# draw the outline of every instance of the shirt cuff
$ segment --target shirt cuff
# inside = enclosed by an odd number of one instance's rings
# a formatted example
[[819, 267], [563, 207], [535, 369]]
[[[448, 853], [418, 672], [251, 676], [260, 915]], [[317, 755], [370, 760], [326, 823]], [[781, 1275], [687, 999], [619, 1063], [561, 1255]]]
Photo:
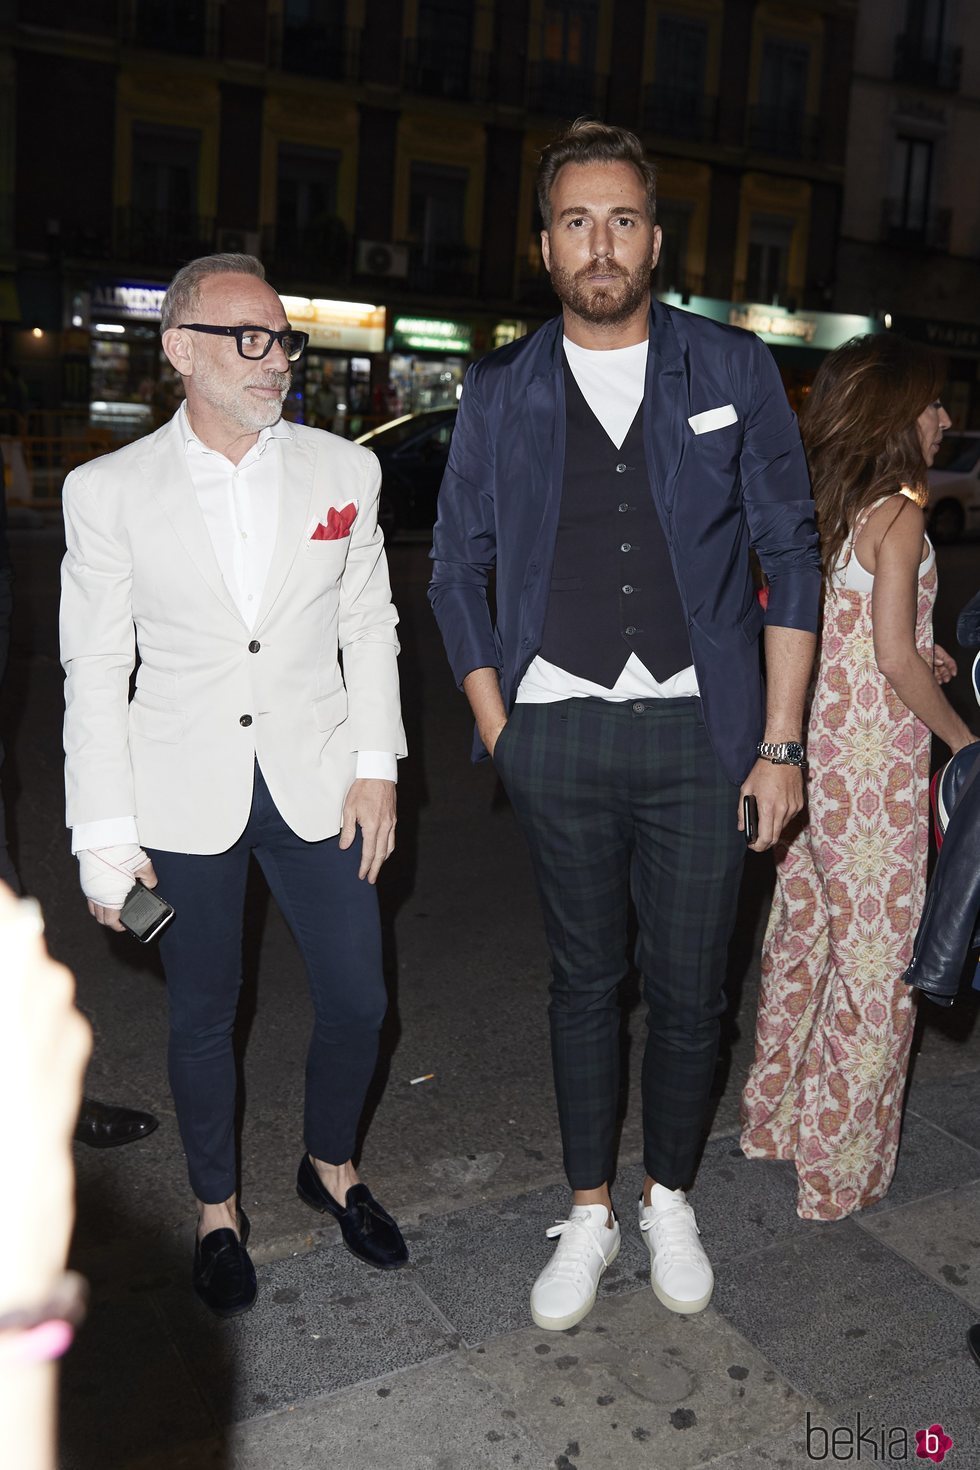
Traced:
[[72, 853], [76, 854], [80, 851], [133, 843], [139, 845], [139, 840], [135, 815], [77, 824], [72, 830]]
[[397, 760], [394, 752], [358, 751], [356, 764], [355, 779], [378, 779], [387, 780], [397, 783]]

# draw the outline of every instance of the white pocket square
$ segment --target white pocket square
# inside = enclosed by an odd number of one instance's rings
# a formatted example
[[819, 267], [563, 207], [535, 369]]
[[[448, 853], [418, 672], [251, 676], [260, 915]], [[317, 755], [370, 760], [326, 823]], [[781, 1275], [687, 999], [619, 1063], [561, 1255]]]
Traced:
[[694, 433], [698, 435], [718, 429], [737, 422], [738, 418], [733, 405], [729, 404], [715, 408], [707, 410], [689, 417], [688, 422]]

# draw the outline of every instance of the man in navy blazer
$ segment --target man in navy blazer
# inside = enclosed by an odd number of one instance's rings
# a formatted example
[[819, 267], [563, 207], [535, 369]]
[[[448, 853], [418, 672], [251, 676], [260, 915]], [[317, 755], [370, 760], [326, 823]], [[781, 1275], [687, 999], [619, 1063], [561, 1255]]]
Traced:
[[[492, 756], [530, 848], [553, 964], [549, 1015], [564, 1163], [573, 1194], [571, 1215], [548, 1231], [558, 1248], [531, 1290], [532, 1317], [543, 1328], [566, 1329], [585, 1317], [621, 1239], [610, 1196], [619, 1077], [619, 986], [624, 974], [629, 895], [638, 920], [637, 960], [650, 1013], [642, 1073], [645, 1179], [638, 1220], [650, 1251], [652, 1289], [669, 1310], [694, 1313], [708, 1304], [714, 1280], [685, 1191], [696, 1169], [717, 1051], [726, 961], [745, 849], [743, 811], [750, 814], [749, 846], [767, 850], [803, 804], [801, 723], [817, 628], [821, 565], [801, 439], [770, 352], [755, 336], [653, 302], [649, 277], [659, 255], [654, 173], [633, 133], [581, 121], [544, 151], [539, 171], [543, 258], [563, 307], [562, 316], [473, 366], [466, 381], [438, 507], [430, 596], [453, 670], [477, 718], [476, 758]], [[755, 595], [749, 551], [755, 549], [769, 584], [765, 615]], [[759, 641], [763, 626], [768, 684], [762, 682]], [[495, 572], [495, 618], [486, 597], [490, 572]]]

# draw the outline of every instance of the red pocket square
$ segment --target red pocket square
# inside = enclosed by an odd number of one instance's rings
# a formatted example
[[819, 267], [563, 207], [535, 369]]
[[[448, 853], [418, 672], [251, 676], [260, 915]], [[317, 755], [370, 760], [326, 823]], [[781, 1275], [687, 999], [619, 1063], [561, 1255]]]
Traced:
[[331, 508], [328, 511], [326, 524], [321, 523], [317, 525], [312, 534], [310, 540], [328, 540], [341, 539], [349, 536], [357, 513], [357, 507], [355, 503], [351, 503], [341, 509]]

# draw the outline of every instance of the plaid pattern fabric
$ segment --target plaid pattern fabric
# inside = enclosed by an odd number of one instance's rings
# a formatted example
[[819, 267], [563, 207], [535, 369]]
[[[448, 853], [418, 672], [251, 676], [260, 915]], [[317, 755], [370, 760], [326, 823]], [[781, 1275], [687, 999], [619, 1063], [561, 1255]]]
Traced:
[[549, 1015], [556, 1091], [566, 1170], [572, 1189], [594, 1189], [612, 1176], [619, 1078], [620, 1018], [617, 989], [626, 972], [628, 897], [632, 893], [638, 920], [637, 960], [648, 1010], [642, 1078], [645, 1165], [649, 1175], [669, 1189], [687, 1187], [695, 1169], [718, 1046], [726, 963], [745, 848], [737, 826], [737, 791], [721, 772], [695, 698], [620, 703], [575, 699], [551, 704], [517, 704], [493, 755], [531, 852], [552, 960]]

